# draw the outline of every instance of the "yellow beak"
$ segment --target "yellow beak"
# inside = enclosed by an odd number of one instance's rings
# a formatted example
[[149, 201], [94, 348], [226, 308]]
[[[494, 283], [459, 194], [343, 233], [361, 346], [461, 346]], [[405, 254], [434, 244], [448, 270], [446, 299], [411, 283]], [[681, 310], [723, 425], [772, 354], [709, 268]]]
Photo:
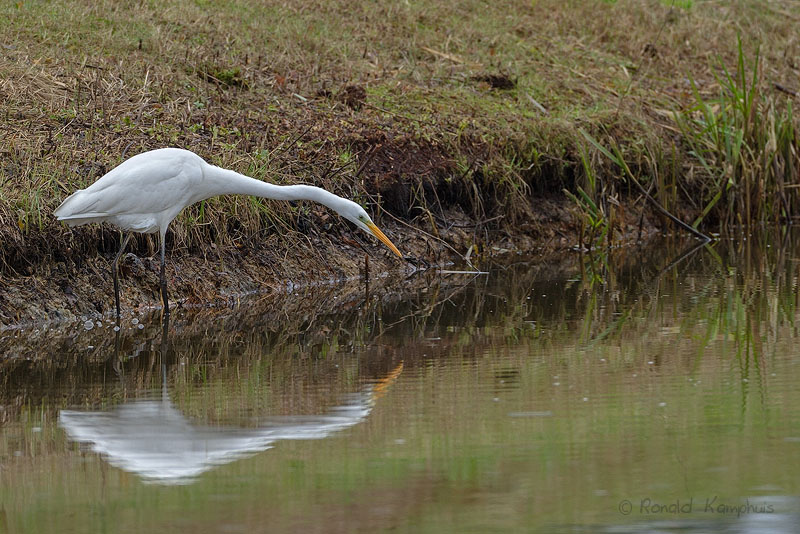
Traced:
[[399, 250], [395, 246], [389, 239], [374, 223], [368, 222], [367, 226], [372, 233], [381, 241], [394, 252], [397, 256], [401, 258], [403, 257]]

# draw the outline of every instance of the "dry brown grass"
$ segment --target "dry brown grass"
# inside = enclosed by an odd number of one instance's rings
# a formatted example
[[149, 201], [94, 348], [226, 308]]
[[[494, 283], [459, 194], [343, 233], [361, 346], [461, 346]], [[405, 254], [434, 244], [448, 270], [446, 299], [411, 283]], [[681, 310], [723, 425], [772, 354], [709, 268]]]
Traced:
[[[800, 1], [695, 2], [689, 9], [673, 6], [668, 1], [568, 2], [393, 2], [231, 2], [17, 2], [0, 5], [0, 18], [10, 22], [0, 27], [0, 132], [0, 274], [41, 274], [42, 265], [114, 250], [115, 233], [92, 227], [69, 232], [53, 220], [52, 209], [72, 190], [87, 185], [131, 154], [166, 145], [192, 149], [212, 162], [273, 182], [313, 182], [371, 205], [372, 212], [388, 211], [435, 235], [461, 214], [479, 223], [465, 241], [485, 239], [485, 228], [507, 228], [510, 222], [533, 238], [553, 238], [552, 220], [537, 213], [538, 200], [582, 182], [579, 127], [617, 139], [631, 165], [657, 182], [657, 194], [675, 210], [697, 185], [682, 176], [691, 165], [671, 113], [691, 103], [690, 74], [706, 96], [719, 92], [711, 68], [718, 60], [733, 66], [738, 35], [747, 51], [761, 45], [761, 89], [781, 107], [794, 98], [776, 90], [774, 85], [800, 90], [800, 42], [796, 33]], [[311, 253], [311, 241], [335, 238], [338, 224], [327, 230], [324, 210], [231, 196], [189, 208], [171, 228], [172, 255], [207, 257], [209, 240], [220, 249], [245, 251], [261, 244], [272, 247], [276, 259], [296, 245]], [[592, 158], [604, 196], [620, 198], [629, 192], [618, 171], [596, 154]], [[137, 252], [148, 253], [143, 240]]]

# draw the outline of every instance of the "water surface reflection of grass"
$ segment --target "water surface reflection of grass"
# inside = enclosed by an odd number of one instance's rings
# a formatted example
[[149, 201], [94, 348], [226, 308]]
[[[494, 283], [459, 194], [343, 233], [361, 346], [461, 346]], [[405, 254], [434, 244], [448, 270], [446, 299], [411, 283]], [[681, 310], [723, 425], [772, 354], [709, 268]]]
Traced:
[[[337, 304], [336, 309], [296, 304], [286, 321], [273, 320], [281, 305], [245, 306], [235, 313], [210, 312], [178, 314], [165, 340], [157, 321], [123, 329], [118, 339], [111, 328], [99, 327], [64, 341], [41, 343], [59, 349], [27, 361], [21, 348], [2, 363], [4, 423], [0, 435], [0, 495], [6, 528], [12, 532], [291, 530], [330, 532], [393, 530], [413, 532], [627, 530], [740, 531], [796, 531], [800, 432], [797, 351], [797, 268], [790, 235], [784, 245], [758, 246], [757, 240], [721, 242], [691, 252], [687, 243], [617, 251], [610, 257], [574, 257], [560, 267], [521, 263], [493, 269], [492, 275], [471, 280], [427, 278], [405, 295], [385, 289]], [[194, 425], [254, 429], [272, 418], [326, 413], [353, 393], [377, 386], [403, 364], [362, 421], [320, 439], [278, 442], [272, 449], [206, 471], [193, 484], [174, 487], [149, 484], [67, 439], [57, 423], [60, 410], [107, 410], [161, 390], [165, 378], [172, 406]], [[708, 512], [707, 500], [726, 505], [770, 505], [773, 511]]]

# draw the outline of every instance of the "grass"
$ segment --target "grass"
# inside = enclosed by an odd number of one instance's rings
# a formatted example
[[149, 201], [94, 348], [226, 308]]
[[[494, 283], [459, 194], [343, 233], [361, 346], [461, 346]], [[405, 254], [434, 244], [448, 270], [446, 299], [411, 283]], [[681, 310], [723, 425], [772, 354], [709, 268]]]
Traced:
[[[705, 176], [706, 185], [701, 203], [703, 209], [693, 225], [698, 226], [709, 213], [724, 221], [724, 226], [745, 225], [781, 218], [786, 219], [797, 215], [797, 196], [794, 190], [795, 171], [800, 133], [793, 116], [791, 100], [782, 108], [777, 108], [774, 98], [764, 95], [758, 85], [760, 64], [758, 50], [748, 62], [739, 40], [737, 63], [733, 72], [721, 64], [714, 73], [720, 91], [716, 99], [702, 96], [693, 80], [691, 85], [696, 104], [678, 114], [677, 120], [690, 153], [700, 164]], [[718, 205], [725, 196], [725, 201]]]
[[[375, 214], [388, 214], [455, 243], [452, 221], [468, 220], [475, 228], [460, 246], [500, 240], [507, 249], [532, 240], [551, 240], [555, 230], [563, 235], [578, 234], [560, 213], [542, 211], [541, 198], [559, 198], [563, 209], [580, 213], [562, 193], [564, 189], [577, 196], [590, 176], [603, 186], [588, 195], [600, 210], [617, 200], [636, 214], [638, 194], [621, 171], [595, 151], [584, 155], [582, 128], [607, 146], [613, 141], [643, 185], [681, 218], [707, 228], [764, 220], [775, 204], [771, 191], [784, 191], [777, 205], [783, 221], [796, 217], [797, 120], [791, 111], [792, 96], [775, 88], [775, 84], [794, 91], [800, 48], [795, 38], [797, 2], [593, 2], [517, 1], [504, 5], [479, 2], [324, 3], [298, 2], [65, 2], [7, 2], [0, 7], [0, 89], [5, 104], [0, 123], [6, 141], [0, 148], [0, 271], [5, 275], [40, 274], [45, 266], [82, 254], [90, 258], [114, 249], [116, 234], [90, 226], [69, 234], [52, 217], [52, 210], [70, 191], [89, 184], [132, 153], [167, 145], [188, 147], [212, 162], [279, 183], [309, 182], [366, 202]], [[204, 255], [207, 241], [231, 252], [264, 240], [276, 247], [275, 258], [284, 257], [291, 246], [305, 247], [294, 231], [318, 240], [330, 240], [324, 210], [234, 197], [214, 199], [186, 211], [172, 227], [172, 254], [180, 258]], [[706, 126], [712, 118], [734, 127], [742, 90], [762, 129], [742, 135], [743, 167], [713, 155]], [[728, 195], [726, 183], [758, 168], [769, 174]], [[604, 233], [612, 241], [631, 230], [618, 220]], [[771, 147], [766, 153], [746, 148], [753, 145]], [[739, 83], [744, 58], [746, 84]]]

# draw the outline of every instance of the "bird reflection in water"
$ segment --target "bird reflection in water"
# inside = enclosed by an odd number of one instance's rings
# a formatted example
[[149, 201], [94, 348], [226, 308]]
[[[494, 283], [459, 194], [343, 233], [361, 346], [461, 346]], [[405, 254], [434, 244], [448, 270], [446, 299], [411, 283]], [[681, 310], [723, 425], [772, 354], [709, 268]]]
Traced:
[[348, 395], [341, 404], [329, 409], [326, 414], [313, 415], [273, 417], [256, 428], [223, 427], [199, 424], [184, 416], [170, 400], [166, 379], [166, 366], [164, 359], [168, 346], [168, 316], [164, 316], [162, 327], [162, 384], [160, 400], [137, 400], [126, 402], [106, 411], [60, 411], [59, 423], [71, 440], [84, 443], [114, 466], [137, 475], [147, 482], [173, 485], [191, 483], [201, 474], [213, 468], [270, 448], [276, 441], [321, 439], [333, 433], [356, 425], [368, 416], [376, 400], [381, 397], [402, 372], [402, 362], [384, 378], [358, 392]]

